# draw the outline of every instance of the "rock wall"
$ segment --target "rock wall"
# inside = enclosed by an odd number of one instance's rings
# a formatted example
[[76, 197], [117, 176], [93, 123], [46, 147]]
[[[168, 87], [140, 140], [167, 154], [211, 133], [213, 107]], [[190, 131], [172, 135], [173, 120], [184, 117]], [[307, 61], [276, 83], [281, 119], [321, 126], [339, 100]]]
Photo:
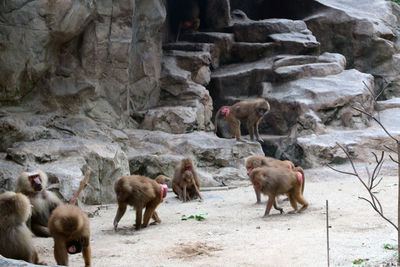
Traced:
[[[373, 91], [378, 94], [389, 83], [381, 98], [388, 99], [400, 94], [398, 45], [400, 9], [397, 5], [384, 0], [350, 1], [318, 0], [295, 1], [283, 0], [276, 4], [270, 1], [207, 0], [201, 2], [200, 31], [183, 30], [178, 40], [164, 37], [177, 29], [171, 29], [167, 18], [175, 15], [176, 10], [167, 10], [168, 0], [75, 0], [45, 1], [3, 1], [0, 20], [0, 189], [12, 190], [20, 171], [41, 168], [49, 174], [51, 187], [67, 201], [77, 188], [86, 170], [93, 170], [88, 184], [80, 199], [89, 204], [115, 202], [112, 184], [120, 175], [141, 174], [154, 178], [158, 174], [173, 175], [174, 168], [181, 158], [189, 156], [196, 161], [203, 186], [216, 186], [248, 178], [243, 163], [246, 156], [263, 153], [282, 159], [289, 159], [304, 167], [345, 160], [334, 146], [344, 136], [355, 157], [365, 157], [365, 149], [356, 146], [366, 144], [370, 148], [379, 149], [387, 140], [375, 135], [370, 142], [366, 141], [377, 130], [368, 118], [355, 111], [351, 106], [360, 105], [372, 113], [378, 105], [386, 122], [400, 107], [399, 101], [375, 102]], [[271, 111], [259, 125], [265, 143], [241, 142], [230, 139], [229, 129], [219, 138], [213, 134], [212, 114], [221, 106], [254, 97], [264, 97], [271, 103]], [[364, 133], [361, 143], [357, 137], [360, 132]]]

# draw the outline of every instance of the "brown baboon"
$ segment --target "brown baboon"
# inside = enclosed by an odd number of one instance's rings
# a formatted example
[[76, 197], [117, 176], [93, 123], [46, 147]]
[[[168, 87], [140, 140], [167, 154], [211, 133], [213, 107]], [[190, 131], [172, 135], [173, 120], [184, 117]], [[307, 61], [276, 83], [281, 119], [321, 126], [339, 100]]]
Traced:
[[157, 183], [162, 184], [166, 184], [166, 183], [171, 181], [172, 180], [168, 177], [163, 175], [159, 175], [154, 179]]
[[53, 212], [49, 220], [49, 230], [54, 240], [54, 256], [58, 265], [68, 265], [68, 253], [73, 254], [78, 253], [82, 251], [83, 259], [84, 257], [85, 266], [91, 266], [90, 228], [89, 221], [87, 214], [78, 207], [70, 204], [66, 204], [57, 207]]
[[[117, 179], [114, 184], [114, 189], [117, 197], [118, 205], [118, 209], [114, 221], [114, 229], [117, 230], [118, 224], [127, 209], [127, 205], [130, 205], [134, 207], [136, 211], [136, 223], [135, 227], [138, 231], [143, 227], [147, 227], [151, 218], [153, 218], [155, 222], [151, 224], [157, 224], [161, 222], [160, 218], [155, 210], [158, 205], [162, 202], [167, 192], [167, 188], [165, 184], [159, 184], [158, 182], [147, 177], [136, 175], [132, 175], [130, 176], [123, 176]], [[145, 208], [144, 216], [142, 225], [142, 210]]]
[[31, 232], [26, 225], [26, 223], [31, 213], [31, 205], [28, 198], [24, 194], [7, 191], [0, 195], [0, 254], [5, 257], [15, 259], [22, 260], [36, 264], [40, 264], [39, 261], [38, 254], [34, 246]]
[[188, 32], [196, 32], [198, 29], [200, 25], [200, 18], [199, 20], [200, 12], [200, 7], [198, 1], [199, 0], [184, 0], [177, 4], [179, 4], [179, 9], [183, 11], [182, 12], [178, 18], [179, 22], [176, 40], [178, 43], [181, 32], [181, 31]]
[[[290, 203], [294, 210], [289, 213], [291, 213], [304, 211], [308, 206], [308, 202], [303, 198], [302, 189], [305, 183], [303, 170], [299, 167], [295, 170], [291, 170], [287, 168], [261, 167], [253, 170], [250, 174], [250, 179], [253, 184], [253, 186], [261, 192], [269, 197], [265, 212], [264, 217], [268, 215], [272, 206], [282, 213], [282, 209], [276, 206], [275, 197], [284, 193], [288, 195]], [[297, 202], [303, 205], [298, 211]]]
[[184, 202], [195, 198], [198, 196], [202, 202], [203, 199], [200, 193], [200, 181], [198, 177], [197, 173], [195, 169], [193, 160], [189, 158], [183, 158], [177, 166], [175, 170], [174, 176], [172, 180], [172, 188], [174, 192], [178, 197], [178, 198]]
[[[253, 155], [254, 156], [250, 156], [245, 159], [245, 165], [247, 170], [247, 174], [250, 175], [251, 171], [256, 168], [265, 166], [270, 167], [279, 167], [283, 168], [294, 169], [294, 165], [291, 161], [287, 160], [280, 160], [270, 157], [261, 156]], [[256, 193], [257, 204], [261, 204], [261, 198], [260, 191], [254, 187], [255, 195]]]
[[32, 231], [36, 236], [45, 237], [49, 237], [48, 222], [52, 211], [58, 206], [62, 204], [61, 200], [53, 192], [46, 190], [46, 188], [48, 179], [46, 174], [42, 170], [37, 170], [33, 172], [23, 172], [20, 176], [17, 181], [16, 188], [16, 192], [20, 192], [26, 195], [29, 199], [31, 203], [32, 207], [32, 214], [30, 219], [28, 222]]
[[232, 131], [234, 135], [238, 141], [243, 141], [241, 138], [240, 128], [240, 124], [241, 120], [246, 120], [251, 140], [254, 141], [254, 134], [255, 134], [257, 141], [264, 142], [259, 135], [258, 127], [261, 120], [265, 114], [269, 112], [270, 106], [267, 100], [260, 98], [258, 99], [245, 101], [241, 101], [231, 106], [224, 106], [220, 108], [217, 112], [215, 116], [215, 133], [217, 133], [217, 123], [220, 112], [229, 123]]
[[50, 217], [48, 225], [50, 233], [54, 240], [54, 256], [58, 265], [68, 265], [68, 254], [74, 254], [82, 251], [83, 259], [84, 257], [85, 266], [91, 266], [90, 226], [87, 214], [78, 207], [75, 204], [80, 193], [86, 185], [90, 175], [90, 171], [87, 171], [84, 178], [81, 182], [79, 188], [72, 199], [70, 200], [69, 204], [61, 205], [54, 209]]

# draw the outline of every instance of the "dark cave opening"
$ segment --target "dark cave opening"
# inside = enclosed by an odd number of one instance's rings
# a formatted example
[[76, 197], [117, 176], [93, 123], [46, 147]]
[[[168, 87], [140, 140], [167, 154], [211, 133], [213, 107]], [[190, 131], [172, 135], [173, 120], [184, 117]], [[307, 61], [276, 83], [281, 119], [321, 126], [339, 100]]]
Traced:
[[172, 42], [176, 42], [178, 35], [180, 35], [185, 31], [197, 30], [201, 30], [206, 28], [205, 22], [205, 12], [206, 0], [167, 0], [167, 6], [166, 4], [167, 14], [166, 21], [164, 26], [163, 43]]

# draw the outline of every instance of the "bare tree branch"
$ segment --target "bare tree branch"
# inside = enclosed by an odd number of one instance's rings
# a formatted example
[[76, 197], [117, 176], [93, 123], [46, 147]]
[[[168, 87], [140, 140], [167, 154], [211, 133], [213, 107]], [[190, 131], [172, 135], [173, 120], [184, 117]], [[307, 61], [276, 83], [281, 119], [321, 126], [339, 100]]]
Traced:
[[382, 124], [379, 120], [378, 120], [371, 114], [367, 112], [356, 107], [352, 106], [352, 108], [368, 116], [378, 123], [389, 137], [393, 139], [394, 141], [399, 142], [396, 138], [392, 136]]
[[353, 169], [354, 173], [337, 170], [328, 164], [326, 165], [331, 169], [340, 173], [349, 175], [356, 176], [361, 183], [367, 191], [370, 199], [363, 197], [359, 197], [359, 199], [362, 199], [368, 202], [371, 206], [381, 217], [392, 225], [398, 232], [398, 227], [384, 215], [383, 208], [379, 200], [376, 196], [372, 191], [375, 188], [381, 183], [383, 177], [377, 180], [382, 166], [384, 161], [384, 151], [381, 152], [381, 156], [379, 158], [376, 154], [372, 152], [375, 160], [376, 164], [372, 173], [372, 175], [366, 166], [366, 172], [368, 177], [368, 181], [367, 183], [363, 180], [359, 174], [356, 169], [353, 161], [346, 148], [338, 143], [337, 144], [343, 151], [346, 155]]
[[389, 154], [389, 158], [394, 162], [398, 164], [400, 164], [400, 162], [396, 160], [390, 155]]
[[377, 213], [385, 220], [389, 223], [398, 231], [398, 227], [390, 220], [387, 218], [381, 213], [372, 205], [371, 201], [368, 200], [368, 199], [361, 197], [358, 198], [361, 199], [362, 199], [368, 202]]
[[336, 169], [330, 165], [328, 164], [326, 164], [326, 166], [337, 172], [344, 174], [355, 176], [357, 176], [357, 174], [352, 173], [343, 171]]
[[393, 149], [386, 145], [383, 146], [388, 149], [390, 151], [397, 154], [397, 151]]

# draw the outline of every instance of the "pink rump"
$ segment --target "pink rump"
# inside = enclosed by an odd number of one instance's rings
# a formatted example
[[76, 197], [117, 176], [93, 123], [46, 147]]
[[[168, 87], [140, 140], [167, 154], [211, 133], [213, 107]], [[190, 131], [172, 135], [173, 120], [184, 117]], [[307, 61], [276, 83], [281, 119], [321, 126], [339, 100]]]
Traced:
[[297, 177], [300, 183], [303, 183], [303, 177], [301, 173], [302, 172], [297, 172]]

